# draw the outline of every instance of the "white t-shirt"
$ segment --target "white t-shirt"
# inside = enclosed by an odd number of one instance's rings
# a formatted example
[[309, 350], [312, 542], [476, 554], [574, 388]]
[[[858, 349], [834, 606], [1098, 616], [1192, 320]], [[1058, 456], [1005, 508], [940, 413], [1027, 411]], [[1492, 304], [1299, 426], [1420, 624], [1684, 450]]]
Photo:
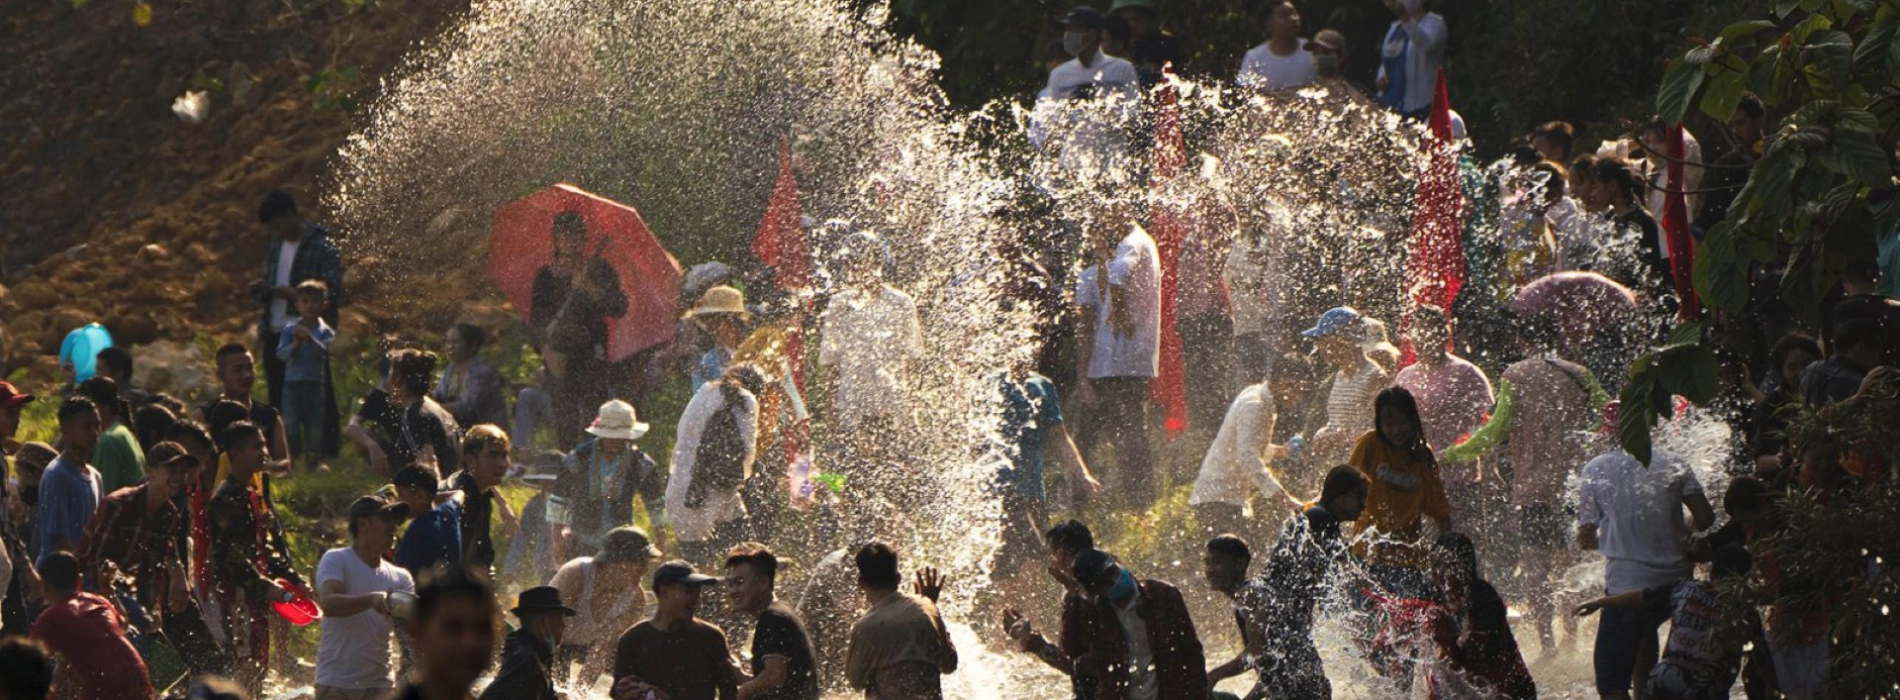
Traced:
[[1137, 594], [1126, 606], [1110, 603], [1124, 633], [1130, 664], [1127, 697], [1133, 700], [1153, 700], [1158, 697], [1158, 679], [1155, 667], [1154, 656], [1146, 623], [1139, 615], [1140, 594], [1138, 589]]
[[1316, 65], [1310, 52], [1302, 45], [1297, 46], [1292, 54], [1284, 56], [1274, 53], [1267, 42], [1246, 51], [1236, 82], [1243, 88], [1272, 91], [1301, 87], [1316, 82], [1318, 78]]
[[[276, 278], [272, 281], [273, 286], [284, 287], [290, 286], [292, 269], [301, 241], [282, 241], [279, 249]], [[268, 312], [272, 331], [281, 332], [288, 324], [290, 317], [288, 300], [272, 295]]]
[[[1121, 242], [1107, 263], [1106, 285], [1099, 280], [1101, 265], [1090, 267], [1080, 275], [1076, 296], [1078, 305], [1092, 308], [1095, 313], [1094, 341], [1087, 375], [1090, 379], [1109, 377], [1153, 377], [1158, 376], [1161, 303], [1160, 270], [1156, 244], [1147, 232], [1137, 225]], [[1112, 323], [1111, 296], [1104, 287], [1120, 287], [1132, 326], [1132, 334], [1125, 336], [1117, 334]]]
[[1690, 528], [1684, 517], [1683, 497], [1704, 492], [1685, 457], [1657, 449], [1647, 469], [1632, 456], [1618, 449], [1596, 457], [1584, 466], [1579, 493], [1579, 523], [1598, 527], [1598, 550], [1606, 557], [1605, 592], [1610, 595], [1662, 585], [1691, 577], [1694, 567], [1682, 543]]
[[[684, 410], [678, 423], [669, 479], [665, 493], [666, 512], [679, 540], [683, 542], [701, 542], [711, 538], [715, 525], [745, 517], [746, 510], [737, 490], [726, 490], [708, 493], [698, 509], [687, 507], [686, 500], [691, 486], [696, 456], [709, 421], [727, 405], [719, 383], [709, 383], [697, 391]], [[748, 477], [752, 472], [758, 408], [756, 399], [748, 394], [738, 424], [741, 441], [746, 446], [745, 467]]]
[[1130, 154], [1125, 130], [1135, 117], [1140, 103], [1136, 69], [1126, 60], [1099, 53], [1093, 65], [1084, 66], [1074, 58], [1051, 70], [1045, 88], [1038, 96], [1031, 123], [1030, 138], [1039, 148], [1049, 148], [1059, 164], [1071, 171], [1081, 173], [1100, 173], [1125, 166]]
[[[389, 662], [392, 621], [388, 616], [373, 610], [368, 610], [349, 616], [327, 616], [322, 619], [315, 680], [316, 685], [346, 689], [385, 689], [393, 687]], [[387, 561], [380, 561], [375, 569], [365, 565], [353, 549], [346, 547], [325, 551], [318, 563], [316, 581], [319, 589], [328, 581], [342, 581], [345, 596], [390, 591], [415, 592], [413, 579], [407, 571]]]
[[865, 418], [879, 416], [902, 418], [908, 409], [907, 362], [923, 359], [924, 347], [920, 321], [914, 300], [908, 294], [884, 284], [874, 294], [850, 289], [836, 294], [826, 309], [822, 323], [819, 356], [819, 365], [837, 369], [839, 379], [830, 398], [831, 419], [847, 429]]
[[1256, 489], [1265, 497], [1272, 498], [1284, 491], [1281, 485], [1268, 471], [1265, 450], [1269, 443], [1277, 418], [1272, 394], [1268, 385], [1264, 382], [1245, 387], [1231, 404], [1213, 442], [1205, 456], [1189, 504], [1224, 503], [1248, 508], [1250, 491]]

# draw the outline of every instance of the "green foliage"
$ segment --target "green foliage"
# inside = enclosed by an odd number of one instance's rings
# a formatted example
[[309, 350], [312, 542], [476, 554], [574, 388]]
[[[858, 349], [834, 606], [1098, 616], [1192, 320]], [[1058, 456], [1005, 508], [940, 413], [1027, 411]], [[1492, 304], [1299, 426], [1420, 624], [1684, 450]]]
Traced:
[[[1656, 100], [1656, 111], [1668, 122], [1687, 118], [1695, 109], [1721, 122], [1733, 115], [1743, 90], [1755, 92], [1779, 123], [1723, 223], [1709, 230], [1696, 255], [1693, 284], [1705, 304], [1722, 314], [1739, 315], [1750, 301], [1749, 268], [1788, 255], [1779, 296], [1809, 322], [1816, 322], [1823, 295], [1834, 285], [1845, 262], [1875, 255], [1874, 231], [1890, 226], [1891, 207], [1876, 206], [1874, 194], [1892, 191], [1891, 160], [1900, 123], [1895, 76], [1900, 70], [1900, 0], [1860, 1], [1783, 0], [1773, 8], [1773, 19], [1752, 18], [1727, 25], [1713, 41], [1702, 41], [1668, 66]], [[1640, 457], [1648, 454], [1648, 432], [1637, 428], [1669, 410], [1667, 393], [1714, 376], [1714, 353], [1671, 344], [1642, 357], [1633, 368], [1618, 438], [1627, 450]], [[1649, 416], [1632, 416], [1631, 407], [1650, 407]]]
[[355, 69], [347, 66], [339, 68], [327, 68], [306, 79], [305, 90], [312, 95], [316, 108], [322, 111], [332, 111], [355, 112], [360, 106], [353, 94], [359, 84], [359, 75]]

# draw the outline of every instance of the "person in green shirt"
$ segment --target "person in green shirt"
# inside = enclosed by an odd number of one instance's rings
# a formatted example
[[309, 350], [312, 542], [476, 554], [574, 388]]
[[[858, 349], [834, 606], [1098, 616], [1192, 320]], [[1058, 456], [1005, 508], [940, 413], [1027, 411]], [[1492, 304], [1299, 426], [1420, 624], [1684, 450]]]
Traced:
[[103, 429], [91, 458], [91, 464], [100, 471], [103, 481], [103, 494], [109, 494], [119, 489], [134, 486], [145, 478], [144, 452], [128, 423], [132, 414], [119, 391], [117, 383], [109, 377], [96, 376], [78, 385], [79, 393], [91, 399], [98, 408]]

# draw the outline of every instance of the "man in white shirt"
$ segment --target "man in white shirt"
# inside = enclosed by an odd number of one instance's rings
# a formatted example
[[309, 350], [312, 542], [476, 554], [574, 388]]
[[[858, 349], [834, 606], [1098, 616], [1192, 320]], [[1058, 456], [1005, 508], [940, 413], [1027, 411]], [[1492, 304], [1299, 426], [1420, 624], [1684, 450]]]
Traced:
[[[821, 319], [818, 359], [829, 394], [828, 417], [842, 466], [877, 464], [906, 453], [902, 445], [913, 429], [909, 397], [909, 378], [911, 364], [922, 359], [925, 352], [919, 315], [913, 297], [883, 282], [884, 244], [875, 234], [865, 231], [852, 234], [839, 251], [841, 277]], [[870, 476], [872, 469], [852, 475], [859, 484], [870, 485], [859, 477]], [[894, 478], [901, 475], [878, 474]]]
[[323, 613], [315, 679], [315, 700], [372, 700], [389, 696], [394, 685], [389, 665], [392, 624], [389, 597], [392, 592], [415, 593], [411, 574], [381, 557], [394, 542], [396, 527], [408, 516], [408, 506], [373, 495], [359, 498], [349, 507], [350, 546], [329, 550], [319, 559], [317, 575], [317, 602]]
[[[1647, 467], [1619, 448], [1596, 457], [1584, 466], [1579, 491], [1577, 539], [1581, 549], [1600, 551], [1605, 557], [1605, 594], [1612, 595], [1649, 588], [1691, 578], [1694, 566], [1685, 545], [1690, 534], [1711, 527], [1715, 516], [1700, 484], [1685, 457], [1657, 449]], [[1666, 618], [1631, 608], [1599, 619], [1594, 665], [1598, 695], [1606, 700], [1630, 697], [1631, 686], [1642, 688], [1657, 657], [1657, 629]], [[1616, 402], [1607, 409], [1606, 428], [1615, 424]], [[1683, 508], [1689, 509], [1693, 522], [1684, 522]]]
[[1140, 100], [1137, 71], [1128, 61], [1100, 52], [1105, 33], [1103, 14], [1087, 6], [1072, 9], [1064, 20], [1063, 49], [1074, 58], [1051, 69], [1045, 90], [1039, 93], [1030, 135], [1035, 145], [1051, 155], [1064, 170], [1077, 175], [1101, 174], [1129, 166], [1130, 158], [1127, 130], [1136, 115]]
[[1090, 448], [1109, 443], [1119, 458], [1108, 476], [1111, 493], [1125, 496], [1131, 504], [1145, 505], [1155, 494], [1153, 457], [1147, 439], [1147, 409], [1150, 385], [1159, 368], [1161, 294], [1159, 257], [1154, 239], [1131, 219], [1125, 204], [1106, 202], [1096, 205], [1085, 222], [1096, 263], [1080, 274], [1075, 301], [1082, 309], [1082, 328], [1092, 329], [1081, 335], [1077, 358], [1079, 398], [1091, 410], [1091, 429], [1087, 432]]
[[1428, 114], [1435, 95], [1436, 72], [1443, 65], [1448, 32], [1443, 16], [1425, 11], [1424, 0], [1381, 0], [1396, 17], [1381, 43], [1382, 57], [1376, 83], [1381, 102], [1409, 117], [1422, 118]]
[[1274, 504], [1299, 512], [1302, 504], [1286, 491], [1267, 466], [1272, 458], [1285, 455], [1286, 447], [1271, 444], [1277, 417], [1275, 400], [1267, 382], [1263, 381], [1243, 389], [1231, 404], [1213, 442], [1205, 456], [1189, 502], [1202, 529], [1215, 534], [1244, 532], [1258, 536], [1259, 527], [1251, 527], [1255, 513], [1251, 503], [1255, 491], [1268, 502], [1263, 504], [1267, 522], [1278, 524], [1280, 511]]
[[1237, 80], [1241, 87], [1265, 92], [1283, 90], [1305, 86], [1313, 83], [1319, 78], [1313, 56], [1300, 40], [1301, 20], [1298, 11], [1290, 0], [1276, 0], [1266, 3], [1262, 8], [1259, 21], [1269, 37], [1267, 41], [1247, 51], [1243, 60]]

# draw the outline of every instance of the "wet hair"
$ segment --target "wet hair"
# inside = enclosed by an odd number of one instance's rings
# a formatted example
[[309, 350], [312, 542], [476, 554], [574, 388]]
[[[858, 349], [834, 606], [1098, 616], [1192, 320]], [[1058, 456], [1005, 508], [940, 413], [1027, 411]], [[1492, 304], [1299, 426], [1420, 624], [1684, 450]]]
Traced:
[[194, 443], [213, 449], [216, 447], [210, 433], [203, 424], [189, 419], [180, 419], [169, 425], [160, 438], [165, 441], [177, 442], [189, 446]]
[[309, 279], [298, 283], [294, 288], [295, 294], [298, 298], [309, 297], [315, 297], [327, 301], [329, 289], [326, 283], [318, 279]]
[[154, 403], [147, 403], [136, 409], [131, 417], [136, 437], [141, 445], [151, 445], [163, 440], [166, 432], [178, 419], [174, 412], [162, 405]]
[[1728, 544], [1717, 548], [1713, 553], [1711, 565], [1711, 571], [1713, 578], [1720, 579], [1732, 576], [1743, 576], [1748, 574], [1752, 569], [1753, 562], [1751, 553], [1743, 546], [1739, 544]]
[[134, 368], [133, 358], [127, 350], [118, 346], [112, 346], [99, 351], [96, 356], [96, 361], [101, 373], [110, 376], [116, 380], [131, 381]]
[[1736, 105], [1737, 112], [1748, 116], [1758, 121], [1764, 121], [1767, 115], [1765, 104], [1754, 92], [1745, 92]]
[[[1782, 366], [1790, 355], [1799, 351], [1804, 351], [1816, 359], [1823, 357], [1819, 345], [1813, 337], [1801, 332], [1791, 332], [1781, 337], [1770, 351], [1770, 365], [1771, 373], [1779, 373]], [[1795, 387], [1786, 387], [1791, 390]]]
[[425, 396], [433, 385], [438, 364], [438, 358], [434, 353], [415, 349], [403, 349], [395, 352], [392, 364], [393, 379], [408, 393], [415, 397]]
[[430, 583], [418, 589], [413, 623], [419, 626], [426, 624], [443, 603], [451, 599], [472, 600], [480, 601], [490, 606], [494, 605], [493, 591], [487, 585], [463, 571], [455, 570], [433, 577]]
[[247, 420], [238, 420], [227, 425], [217, 433], [218, 448], [222, 452], [230, 452], [254, 439], [261, 443], [263, 439], [263, 433], [256, 425]]
[[754, 542], [746, 542], [735, 546], [729, 551], [725, 561], [726, 568], [730, 569], [743, 565], [749, 566], [764, 576], [770, 588], [775, 585], [779, 562], [778, 558], [766, 545]]
[[478, 455], [490, 446], [499, 445], [505, 450], [511, 447], [510, 439], [507, 433], [494, 424], [483, 423], [473, 426], [464, 433], [462, 440], [462, 455]]
[[62, 592], [71, 592], [79, 589], [80, 570], [77, 558], [72, 553], [65, 551], [54, 551], [43, 554], [39, 559], [35, 569], [45, 586], [52, 590]]
[[1572, 154], [1575, 136], [1575, 127], [1567, 122], [1559, 120], [1544, 123], [1532, 131], [1532, 138], [1542, 138], [1555, 142], [1562, 151], [1563, 157], [1567, 158]]
[[1251, 549], [1244, 540], [1234, 534], [1223, 534], [1209, 540], [1206, 546], [1206, 552], [1239, 561], [1244, 567], [1251, 562], [1253, 555]]
[[294, 216], [297, 212], [297, 208], [294, 198], [286, 192], [280, 191], [272, 191], [265, 196], [260, 203], [257, 210], [257, 216], [260, 223], [268, 224], [282, 216]]
[[1848, 351], [1865, 344], [1873, 344], [1877, 349], [1880, 343], [1878, 323], [1872, 319], [1859, 318], [1842, 322], [1836, 327], [1834, 341], [1831, 349], [1836, 352]]
[[902, 579], [898, 569], [898, 554], [893, 548], [882, 542], [874, 541], [860, 548], [854, 556], [855, 565], [858, 570], [858, 582], [866, 588], [874, 590], [886, 590], [898, 587]]
[[97, 416], [97, 407], [91, 399], [83, 395], [73, 395], [62, 402], [57, 413], [57, 421], [63, 425], [67, 420], [89, 413]]
[[457, 333], [465, 344], [473, 351], [478, 351], [485, 346], [487, 339], [487, 333], [480, 327], [474, 324], [465, 322], [458, 322], [452, 326], [451, 330]]
[[54, 666], [50, 652], [38, 642], [23, 636], [10, 636], [0, 639], [0, 694], [8, 698], [37, 699], [50, 697], [54, 672]]
[[1370, 482], [1360, 470], [1350, 465], [1340, 464], [1331, 468], [1324, 478], [1320, 500], [1322, 504], [1337, 498], [1354, 493], [1362, 493], [1369, 490]]
[[214, 359], [214, 363], [219, 372], [223, 371], [225, 360], [230, 357], [242, 355], [248, 355], [250, 352], [249, 348], [240, 343], [232, 342], [224, 345], [219, 348], [215, 354]]
[[1407, 389], [1397, 386], [1392, 386], [1381, 391], [1375, 398], [1374, 428], [1381, 440], [1385, 440], [1390, 443], [1382, 428], [1383, 418], [1387, 408], [1399, 410], [1410, 422], [1414, 430], [1415, 439], [1423, 440], [1422, 420], [1415, 397]]
[[1543, 161], [1532, 165], [1529, 169], [1532, 175], [1540, 173], [1546, 175], [1542, 186], [1545, 191], [1545, 198], [1553, 202], [1561, 199], [1566, 196], [1568, 172], [1564, 166], [1558, 163], [1549, 161]]
[[1474, 582], [1480, 580], [1478, 565], [1478, 559], [1473, 541], [1465, 534], [1457, 532], [1447, 532], [1438, 536], [1434, 544], [1434, 548], [1448, 553], [1454, 557], [1459, 568]]
[[1070, 519], [1049, 529], [1044, 538], [1050, 549], [1077, 552], [1086, 551], [1095, 548], [1094, 540], [1091, 532], [1087, 526], [1078, 520]]
[[1614, 187], [1634, 203], [1641, 203], [1643, 190], [1647, 185], [1636, 169], [1629, 161], [1619, 158], [1600, 158], [1594, 164], [1591, 171], [1594, 180]]

